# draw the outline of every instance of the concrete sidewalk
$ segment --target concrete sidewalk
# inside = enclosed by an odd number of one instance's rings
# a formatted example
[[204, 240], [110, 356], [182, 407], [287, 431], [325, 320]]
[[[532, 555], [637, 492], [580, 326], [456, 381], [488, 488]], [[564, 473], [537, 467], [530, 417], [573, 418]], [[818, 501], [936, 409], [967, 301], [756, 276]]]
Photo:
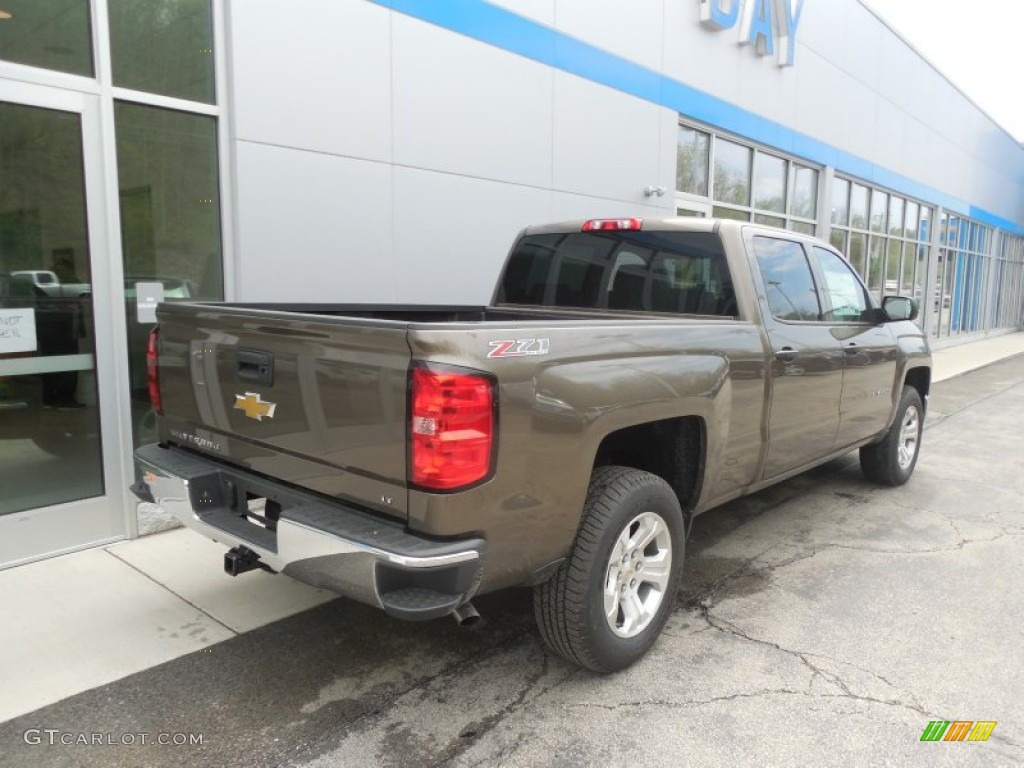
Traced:
[[[0, 571], [0, 680], [0, 722], [204, 648], [333, 599], [332, 594], [305, 586], [288, 578], [255, 572], [238, 579], [227, 578], [221, 570], [223, 547], [186, 530], [177, 530]], [[934, 352], [934, 381], [942, 381], [1024, 352], [1024, 333], [1017, 333]]]

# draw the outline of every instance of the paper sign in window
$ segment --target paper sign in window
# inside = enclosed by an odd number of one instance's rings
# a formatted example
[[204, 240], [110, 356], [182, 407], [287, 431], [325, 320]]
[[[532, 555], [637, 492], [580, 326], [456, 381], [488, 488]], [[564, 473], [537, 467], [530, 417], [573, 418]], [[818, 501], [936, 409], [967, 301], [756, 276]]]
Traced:
[[0, 354], [31, 352], [37, 351], [37, 342], [35, 316], [35, 309], [27, 308], [20, 309], [0, 309]]
[[164, 300], [164, 285], [160, 282], [137, 282], [135, 286], [137, 302], [137, 318], [139, 323], [156, 323], [156, 313], [157, 305]]

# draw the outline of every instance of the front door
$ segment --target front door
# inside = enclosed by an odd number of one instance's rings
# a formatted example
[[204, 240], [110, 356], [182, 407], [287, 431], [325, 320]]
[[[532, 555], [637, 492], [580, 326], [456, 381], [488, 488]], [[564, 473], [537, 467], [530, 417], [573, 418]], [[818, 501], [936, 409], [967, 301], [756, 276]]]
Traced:
[[119, 538], [126, 534], [122, 447], [116, 429], [101, 429], [101, 415], [117, 413], [117, 387], [113, 369], [113, 297], [101, 207], [102, 187], [97, 96], [13, 83], [0, 85], [0, 568]]
[[898, 358], [898, 343], [890, 326], [873, 322], [868, 310], [872, 305], [866, 288], [846, 261], [838, 253], [816, 246], [812, 249], [822, 277], [826, 307], [824, 317], [831, 327], [831, 333], [838, 340], [844, 351], [844, 370], [839, 432], [836, 443], [837, 448], [853, 444], [880, 433], [885, 427], [901, 392], [894, 392]]

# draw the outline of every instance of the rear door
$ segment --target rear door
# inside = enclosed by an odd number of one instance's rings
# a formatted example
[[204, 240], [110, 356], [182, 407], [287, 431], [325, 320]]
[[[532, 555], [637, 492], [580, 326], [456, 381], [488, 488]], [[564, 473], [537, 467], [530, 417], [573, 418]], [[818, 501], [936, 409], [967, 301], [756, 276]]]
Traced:
[[801, 242], [756, 234], [749, 241], [756, 264], [755, 275], [760, 278], [759, 299], [772, 354], [768, 369], [770, 380], [769, 448], [763, 477], [770, 478], [802, 466], [832, 452], [839, 425], [839, 408], [843, 379], [843, 352], [829, 325], [823, 321], [818, 288], [807, 252]]
[[406, 423], [407, 373], [410, 359], [405, 322], [321, 316], [214, 305], [163, 304], [158, 312], [160, 335], [160, 377], [165, 423], [171, 441], [265, 475], [329, 495], [341, 497], [402, 517], [406, 511]]
[[815, 246], [812, 251], [822, 279], [825, 322], [829, 323], [830, 331], [842, 346], [844, 367], [839, 429], [836, 448], [850, 445], [881, 432], [886, 426], [898, 393], [894, 391], [898, 360], [898, 344], [890, 326], [871, 322], [867, 314], [874, 306], [863, 284], [846, 261], [834, 251]]

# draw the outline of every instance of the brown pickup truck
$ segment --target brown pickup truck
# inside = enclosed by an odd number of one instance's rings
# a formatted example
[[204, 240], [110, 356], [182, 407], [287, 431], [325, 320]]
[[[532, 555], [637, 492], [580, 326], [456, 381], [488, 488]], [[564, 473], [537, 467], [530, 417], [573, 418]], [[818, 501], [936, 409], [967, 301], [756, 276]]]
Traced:
[[912, 299], [888, 296], [879, 308], [847, 262], [827, 244], [807, 236], [737, 222], [694, 219], [601, 219], [527, 228], [512, 247], [491, 304], [485, 307], [161, 303], [149, 347], [149, 391], [159, 417], [159, 443], [137, 449], [138, 496], [164, 506], [187, 526], [229, 547], [224, 566], [232, 576], [257, 567], [275, 571], [414, 620], [453, 614], [461, 623], [476, 620], [473, 596], [512, 586], [533, 586], [539, 631], [557, 654], [597, 671], [618, 670], [645, 654], [674, 607], [687, 535], [695, 515], [858, 448], [865, 476], [884, 485], [904, 484], [916, 466], [930, 381], [930, 353]]

